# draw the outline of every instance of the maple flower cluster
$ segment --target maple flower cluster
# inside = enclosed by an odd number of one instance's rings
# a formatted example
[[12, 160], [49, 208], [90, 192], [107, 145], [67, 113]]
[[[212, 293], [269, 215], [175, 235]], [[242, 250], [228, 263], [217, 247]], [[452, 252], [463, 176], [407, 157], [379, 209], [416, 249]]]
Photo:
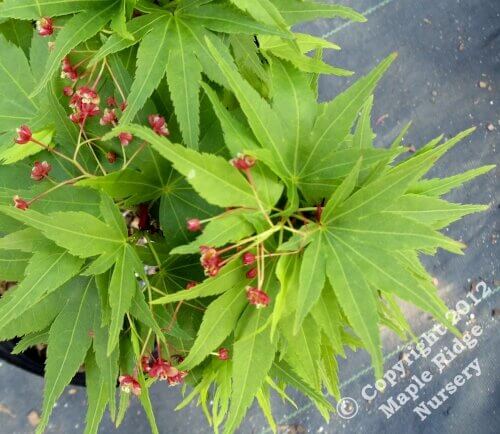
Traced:
[[49, 17], [42, 17], [41, 19], [36, 22], [36, 29], [39, 35], [43, 37], [51, 36], [54, 32], [54, 26], [53, 19]]
[[100, 98], [95, 90], [87, 86], [82, 86], [72, 95], [69, 106], [73, 109], [73, 113], [69, 117], [71, 121], [77, 124], [83, 124], [88, 117], [92, 117], [98, 115], [100, 112], [99, 103], [100, 105]]
[[[142, 368], [143, 372], [147, 373], [150, 378], [155, 378], [161, 381], [167, 381], [170, 386], [174, 386], [182, 383], [184, 378], [188, 375], [188, 372], [180, 370], [167, 361], [160, 357], [153, 359], [147, 356], [144, 356], [141, 361]], [[178, 358], [178, 362], [182, 362], [183, 358]]]
[[206, 246], [201, 246], [200, 249], [201, 254], [200, 259], [201, 264], [204, 270], [205, 276], [213, 277], [217, 275], [223, 265], [223, 261], [218, 251], [214, 248]]
[[[209, 277], [215, 277], [219, 272], [222, 267], [227, 261], [222, 258], [221, 254], [229, 249], [224, 249], [219, 251], [213, 247], [202, 245], [200, 248], [200, 262], [204, 270], [204, 274]], [[246, 295], [249, 303], [256, 306], [256, 308], [262, 308], [268, 306], [270, 302], [270, 298], [268, 294], [260, 288], [252, 286], [246, 286]], [[253, 157], [243, 154], [239, 154], [234, 158], [229, 161], [234, 167], [246, 173], [250, 183], [252, 178], [249, 174], [250, 169], [255, 165], [256, 161]], [[257, 258], [254, 253], [248, 251], [242, 254], [242, 265], [250, 267], [245, 274], [248, 279], [252, 280], [258, 277], [258, 268], [254, 266]], [[196, 218], [187, 219], [186, 226], [187, 230], [191, 232], [198, 232], [202, 230], [202, 221]], [[222, 355], [221, 360], [225, 360], [223, 351]]]

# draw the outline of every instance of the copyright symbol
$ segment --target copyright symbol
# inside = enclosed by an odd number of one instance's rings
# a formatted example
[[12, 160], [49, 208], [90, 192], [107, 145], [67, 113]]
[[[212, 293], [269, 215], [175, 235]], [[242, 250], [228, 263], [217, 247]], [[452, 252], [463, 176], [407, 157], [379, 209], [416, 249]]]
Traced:
[[344, 419], [350, 419], [357, 415], [358, 409], [358, 405], [356, 401], [352, 398], [348, 397], [345, 397], [338, 401], [336, 406], [337, 412], [340, 417]]

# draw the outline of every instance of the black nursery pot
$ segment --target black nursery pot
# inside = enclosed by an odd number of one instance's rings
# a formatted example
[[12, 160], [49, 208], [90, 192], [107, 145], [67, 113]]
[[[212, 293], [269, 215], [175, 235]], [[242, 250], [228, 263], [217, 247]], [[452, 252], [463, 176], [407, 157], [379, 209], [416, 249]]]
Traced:
[[[44, 374], [45, 358], [44, 354], [41, 354], [36, 348], [30, 348], [21, 354], [13, 355], [12, 351], [19, 340], [8, 341], [0, 342], [0, 358], [11, 364], [24, 370], [43, 377]], [[77, 386], [85, 386], [85, 373], [77, 373], [71, 382], [72, 385]]]

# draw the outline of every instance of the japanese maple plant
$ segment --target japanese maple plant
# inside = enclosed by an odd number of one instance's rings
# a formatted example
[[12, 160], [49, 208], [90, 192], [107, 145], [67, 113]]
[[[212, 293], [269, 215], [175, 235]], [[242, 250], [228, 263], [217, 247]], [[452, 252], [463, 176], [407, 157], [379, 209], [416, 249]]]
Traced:
[[334, 408], [327, 395], [340, 399], [337, 356], [346, 357], [345, 347], [364, 349], [370, 354], [376, 378], [384, 373], [379, 326], [387, 327], [406, 339], [412, 332], [397, 303], [408, 301], [453, 329], [432, 280], [420, 262], [420, 255], [434, 255], [438, 247], [460, 255], [465, 246], [438, 231], [466, 214], [484, 210], [487, 206], [450, 203], [439, 197], [493, 167], [489, 165], [445, 178], [421, 179], [440, 157], [473, 129], [444, 141], [441, 136], [411, 153], [402, 143], [406, 127], [392, 144], [375, 144], [370, 122], [374, 87], [396, 57], [393, 53], [331, 101], [318, 104], [318, 75], [351, 75], [349, 71], [323, 63], [322, 50], [339, 48], [323, 39], [291, 31], [295, 24], [321, 17], [364, 21], [364, 17], [347, 7], [300, 0], [65, 0], [4, 0], [0, 5], [0, 280], [13, 283], [0, 299], [0, 340], [17, 340], [16, 354], [36, 345], [46, 349], [44, 401], [39, 433], [44, 431], [55, 403], [78, 370], [85, 373], [88, 404], [85, 433], [96, 433], [106, 408], [119, 426], [131, 399], [139, 399], [155, 433], [157, 429], [149, 389], [156, 383], [177, 386], [182, 408], [197, 399], [215, 432], [233, 433], [255, 399], [275, 431], [270, 399], [274, 393], [290, 401], [289, 387], [306, 394], [326, 419]]

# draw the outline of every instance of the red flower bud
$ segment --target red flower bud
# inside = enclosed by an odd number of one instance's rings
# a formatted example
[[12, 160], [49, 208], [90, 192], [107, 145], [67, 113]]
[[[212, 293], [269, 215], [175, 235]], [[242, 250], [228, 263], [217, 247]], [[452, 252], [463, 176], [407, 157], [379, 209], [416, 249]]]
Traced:
[[18, 144], [25, 144], [31, 141], [32, 137], [32, 133], [31, 129], [27, 126], [26, 125], [22, 125], [22, 126], [16, 129], [17, 137], [14, 141]]
[[137, 396], [141, 395], [141, 387], [138, 381], [133, 377], [129, 375], [124, 375], [126, 376], [120, 376], [119, 378], [119, 382], [121, 389], [124, 393], [130, 394], [131, 393]]
[[146, 230], [149, 226], [149, 222], [150, 218], [149, 213], [149, 208], [147, 204], [140, 204], [139, 207], [137, 214], [139, 218], [138, 226], [140, 230]]
[[188, 282], [185, 289], [188, 290], [193, 288], [199, 283], [195, 281], [191, 281], [189, 282]]
[[247, 170], [254, 166], [256, 162], [255, 158], [251, 157], [252, 156], [241, 154], [242, 153], [238, 154], [236, 158], [231, 159], [230, 162], [234, 167], [240, 170]]
[[245, 252], [242, 257], [242, 261], [244, 265], [250, 265], [254, 263], [256, 258], [255, 255], [250, 252]]
[[13, 199], [15, 207], [22, 210], [25, 210], [29, 208], [29, 203], [25, 200], [16, 195]]
[[31, 178], [36, 181], [40, 181], [47, 177], [50, 172], [52, 169], [51, 165], [45, 161], [41, 163], [37, 161], [36, 161], [32, 169], [31, 174]]
[[129, 144], [133, 139], [133, 135], [127, 132], [121, 132], [118, 137], [122, 146], [128, 146]]
[[63, 89], [63, 91], [64, 95], [68, 96], [72, 96], [74, 92], [73, 88], [70, 86], [65, 86]]
[[37, 31], [40, 36], [45, 37], [52, 35], [54, 31], [53, 21], [52, 18], [48, 17], [42, 17], [40, 20], [36, 21], [36, 27]]
[[117, 158], [117, 154], [115, 152], [111, 151], [109, 151], [106, 155], [108, 162], [112, 164], [116, 162]]
[[149, 356], [143, 356], [141, 359], [141, 366], [144, 373], [146, 373], [150, 372], [151, 368], [151, 364], [150, 363], [151, 361]]
[[104, 111], [103, 115], [100, 120], [99, 123], [103, 126], [111, 124], [115, 124], [117, 120], [116, 114], [114, 109], [110, 109], [106, 108]]
[[224, 348], [220, 348], [218, 352], [218, 358], [221, 360], [225, 361], [229, 359], [230, 358], [228, 349]]
[[128, 105], [127, 101], [123, 101], [120, 105], [120, 109], [122, 112], [125, 111]]
[[158, 135], [163, 136], [168, 136], [170, 133], [167, 127], [167, 125], [164, 117], [160, 116], [157, 114], [153, 114], [148, 116], [148, 120], [151, 127]]
[[247, 271], [246, 276], [249, 279], [253, 279], [257, 276], [258, 272], [257, 268], [251, 268], [251, 269]]
[[201, 246], [200, 249], [201, 253], [200, 262], [204, 269], [205, 275], [212, 277], [217, 275], [221, 267], [222, 260], [218, 253], [216, 249], [205, 246]]
[[184, 377], [188, 374], [186, 371], [182, 371], [173, 366], [169, 363], [159, 357], [152, 365], [148, 373], [151, 378], [156, 378], [160, 380], [167, 380], [170, 386], [176, 385], [182, 382]]
[[72, 66], [68, 58], [66, 57], [62, 60], [61, 69], [61, 78], [65, 79], [63, 78], [69, 79], [73, 81], [77, 81], [78, 79], [78, 73], [75, 67]]
[[193, 232], [197, 232], [201, 230], [202, 229], [202, 225], [200, 220], [195, 218], [196, 219], [189, 219], [187, 222], [187, 227], [188, 231]]
[[108, 96], [106, 100], [106, 104], [110, 107], [116, 107], [117, 105], [116, 99], [112, 96]]
[[249, 303], [254, 305], [258, 308], [262, 308], [268, 306], [270, 299], [267, 293], [263, 291], [256, 287], [246, 286], [247, 298]]

